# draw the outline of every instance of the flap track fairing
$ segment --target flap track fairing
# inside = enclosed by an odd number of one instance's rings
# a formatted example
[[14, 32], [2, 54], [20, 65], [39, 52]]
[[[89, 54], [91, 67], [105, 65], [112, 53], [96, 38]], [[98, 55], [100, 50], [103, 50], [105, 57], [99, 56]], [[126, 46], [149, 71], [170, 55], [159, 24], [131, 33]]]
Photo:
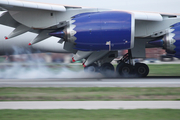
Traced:
[[27, 32], [29, 29], [30, 31], [30, 28], [23, 25], [19, 25], [18, 27], [14, 29], [15, 30], [11, 32], [9, 36], [8, 34], [7, 38], [6, 36], [5, 39], [9, 39], [20, 35]]

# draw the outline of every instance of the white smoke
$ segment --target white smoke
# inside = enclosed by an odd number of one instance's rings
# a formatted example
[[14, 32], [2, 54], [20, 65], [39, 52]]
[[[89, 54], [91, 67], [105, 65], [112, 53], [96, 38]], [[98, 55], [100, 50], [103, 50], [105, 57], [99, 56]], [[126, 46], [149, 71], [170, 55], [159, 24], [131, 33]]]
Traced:
[[[6, 79], [9, 78], [23, 79], [38, 78], [95, 78], [104, 77], [99, 73], [90, 73], [84, 72], [84, 70], [83, 69], [79, 69], [79, 66], [78, 66], [73, 65], [73, 67], [63, 63], [59, 63], [58, 67], [54, 68], [50, 68], [50, 67], [45, 64], [47, 63], [42, 63], [42, 59], [38, 56], [33, 59], [32, 58], [26, 61], [26, 63], [19, 63], [15, 62], [9, 63], [4, 63], [4, 65], [2, 65], [7, 67], [3, 67], [0, 72], [0, 78]], [[32, 53], [28, 50], [27, 50], [20, 48], [14, 47], [15, 55], [16, 55], [23, 52], [24, 53], [30, 54]]]
[[0, 73], [0, 78], [12, 78], [21, 79], [38, 78], [96, 78], [101, 77], [103, 76], [99, 73], [87, 73], [82, 70], [80, 71], [73, 71], [67, 68], [61, 68], [61, 71], [57, 72], [55, 72], [49, 68], [44, 66], [45, 67], [35, 67], [25, 68], [20, 65], [19, 65], [15, 63], [14, 64], [11, 68], [6, 69]]

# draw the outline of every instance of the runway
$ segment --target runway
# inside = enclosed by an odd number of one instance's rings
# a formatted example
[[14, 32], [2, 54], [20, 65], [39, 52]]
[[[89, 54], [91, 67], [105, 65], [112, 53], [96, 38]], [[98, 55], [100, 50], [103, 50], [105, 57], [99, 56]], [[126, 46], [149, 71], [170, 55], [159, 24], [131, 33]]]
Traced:
[[33, 102], [27, 101], [23, 101], [19, 102], [0, 102], [0, 109], [180, 109], [180, 101], [31, 101]]
[[[111, 78], [99, 78], [95, 79], [89, 78], [91, 79], [83, 78], [76, 78], [66, 79], [61, 78], [59, 79], [0, 79], [0, 87], [180, 87], [180, 79], [178, 78], [145, 78], [141, 79], [133, 78], [129, 79], [125, 78], [117, 78], [119, 79]], [[16, 101], [14, 102], [0, 102], [0, 109], [180, 109], [180, 101]]]
[[83, 78], [77, 78], [65, 79], [62, 78], [58, 79], [0, 79], [0, 87], [180, 87], [180, 79], [178, 78], [144, 78], [140, 79], [134, 78], [131, 79], [123, 78], [101, 78], [94, 79], [90, 78], [91, 79]]

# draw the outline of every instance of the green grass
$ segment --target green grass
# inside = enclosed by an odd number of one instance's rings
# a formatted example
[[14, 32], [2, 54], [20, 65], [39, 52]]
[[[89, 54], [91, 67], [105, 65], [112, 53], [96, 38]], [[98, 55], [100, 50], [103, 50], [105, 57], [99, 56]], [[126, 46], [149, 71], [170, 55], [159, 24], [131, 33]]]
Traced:
[[180, 100], [180, 88], [122, 88], [114, 87], [116, 88], [96, 87], [91, 87], [89, 88], [0, 88], [0, 101], [87, 101], [91, 100], [93, 101], [97, 100], [106, 101], [116, 101], [121, 100], [125, 101], [134, 100], [145, 100], [143, 101], [152, 100]]
[[148, 64], [150, 71], [149, 76], [180, 76], [180, 64], [161, 64], [163, 65], [157, 64], [153, 64], [155, 65], [150, 64], [149, 66]]
[[137, 110], [0, 110], [0, 120], [179, 120], [180, 118], [180, 110], [162, 109], [151, 110], [145, 109], [139, 109]]

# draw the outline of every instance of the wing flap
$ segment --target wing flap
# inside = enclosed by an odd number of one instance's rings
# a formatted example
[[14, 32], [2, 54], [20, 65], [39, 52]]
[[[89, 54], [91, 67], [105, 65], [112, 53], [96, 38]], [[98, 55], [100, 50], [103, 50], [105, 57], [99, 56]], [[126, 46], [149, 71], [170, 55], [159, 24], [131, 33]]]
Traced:
[[64, 6], [60, 5], [50, 4], [40, 3], [25, 1], [9, 0], [0, 0], [0, 6], [3, 8], [8, 10], [12, 10], [17, 7], [24, 8], [38, 9], [43, 10], [58, 11], [66, 11], [66, 8]]

